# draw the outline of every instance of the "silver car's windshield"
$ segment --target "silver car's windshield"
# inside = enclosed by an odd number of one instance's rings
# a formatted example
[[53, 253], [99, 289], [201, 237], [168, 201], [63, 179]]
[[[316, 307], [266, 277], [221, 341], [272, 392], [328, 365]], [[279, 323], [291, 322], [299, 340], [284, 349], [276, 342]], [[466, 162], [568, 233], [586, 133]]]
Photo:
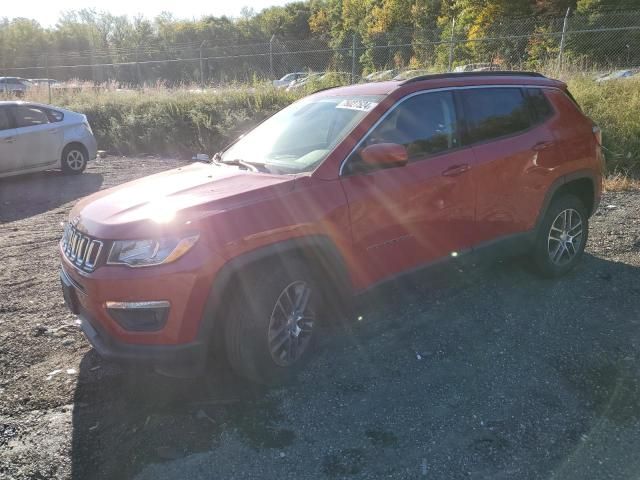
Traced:
[[343, 96], [311, 98], [301, 100], [285, 108], [264, 122], [239, 140], [224, 152], [220, 158], [222, 162], [234, 163], [239, 161], [260, 166], [263, 171], [281, 174], [307, 172], [315, 169], [364, 117], [370, 111], [378, 104], [383, 96], [367, 95], [365, 96]]

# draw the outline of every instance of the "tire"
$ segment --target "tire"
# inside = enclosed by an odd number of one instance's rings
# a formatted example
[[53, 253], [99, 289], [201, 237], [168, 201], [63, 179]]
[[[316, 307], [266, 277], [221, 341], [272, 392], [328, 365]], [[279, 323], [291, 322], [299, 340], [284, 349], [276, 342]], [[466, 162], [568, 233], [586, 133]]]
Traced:
[[588, 238], [589, 219], [586, 208], [579, 198], [570, 194], [565, 194], [553, 200], [546, 213], [539, 228], [532, 254], [533, 264], [538, 273], [545, 277], [552, 278], [562, 276], [574, 268], [582, 257]]
[[[269, 385], [282, 383], [302, 367], [310, 355], [317, 332], [321, 295], [318, 284], [303, 263], [297, 260], [290, 260], [284, 265], [269, 265], [243, 272], [242, 281], [237, 280], [234, 287], [235, 291], [229, 307], [224, 331], [225, 347], [228, 361], [235, 373], [257, 383]], [[306, 297], [306, 307], [302, 308], [294, 315], [292, 305], [297, 299], [303, 303]]]
[[88, 154], [84, 146], [77, 144], [70, 144], [65, 147], [61, 156], [61, 168], [64, 174], [73, 175], [81, 174], [86, 168], [88, 160]]

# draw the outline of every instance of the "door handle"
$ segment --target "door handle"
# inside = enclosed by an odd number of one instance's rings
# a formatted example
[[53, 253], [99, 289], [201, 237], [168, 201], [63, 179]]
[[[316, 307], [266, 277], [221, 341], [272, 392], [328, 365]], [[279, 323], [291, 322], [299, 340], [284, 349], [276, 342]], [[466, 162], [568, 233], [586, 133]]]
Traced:
[[49, 133], [51, 134], [55, 134], [59, 132], [59, 129], [55, 128], [57, 129], [50, 130]]
[[4, 143], [14, 143], [15, 141], [15, 136], [9, 136], [11, 137], [7, 137], [4, 139]]
[[535, 144], [532, 148], [533, 151], [537, 152], [545, 150], [554, 146], [555, 142], [551, 141], [543, 141]]
[[442, 172], [442, 176], [457, 176], [462, 174], [470, 170], [471, 166], [468, 164], [464, 164], [460, 165], [455, 165], [447, 169]]

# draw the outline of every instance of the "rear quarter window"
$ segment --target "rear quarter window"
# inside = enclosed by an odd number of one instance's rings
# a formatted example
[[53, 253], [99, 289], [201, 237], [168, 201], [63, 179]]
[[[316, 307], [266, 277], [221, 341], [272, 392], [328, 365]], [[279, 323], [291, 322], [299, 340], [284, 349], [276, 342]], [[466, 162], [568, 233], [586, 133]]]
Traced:
[[542, 89], [538, 88], [529, 88], [525, 89], [527, 104], [528, 104], [532, 120], [535, 125], [543, 122], [549, 118], [554, 114], [554, 109]]
[[63, 121], [64, 117], [64, 115], [62, 112], [50, 109], [46, 109], [45, 112], [48, 118], [49, 122], [54, 123]]
[[466, 90], [462, 92], [462, 98], [465, 122], [467, 127], [465, 144], [476, 143], [518, 133], [529, 128], [531, 124], [529, 109], [524, 97], [522, 89], [514, 87], [512, 88], [483, 88]]

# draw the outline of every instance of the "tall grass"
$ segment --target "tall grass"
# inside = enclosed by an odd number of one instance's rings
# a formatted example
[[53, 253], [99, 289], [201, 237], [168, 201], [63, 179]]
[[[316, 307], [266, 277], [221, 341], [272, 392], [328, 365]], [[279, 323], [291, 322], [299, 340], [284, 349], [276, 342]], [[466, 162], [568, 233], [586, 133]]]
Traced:
[[[198, 152], [212, 153], [218, 150], [240, 134], [281, 108], [314, 90], [345, 82], [343, 77], [329, 77], [324, 81], [314, 80], [305, 88], [289, 92], [259, 83], [204, 90], [186, 85], [178, 89], [169, 89], [160, 85], [137, 90], [120, 90], [108, 85], [98, 88], [88, 85], [80, 85], [76, 88], [67, 90], [52, 90], [52, 104], [87, 114], [97, 137], [100, 148], [119, 154], [138, 154], [145, 153], [186, 156]], [[640, 79], [627, 79], [598, 83], [589, 75], [574, 74], [564, 79], [587, 115], [594, 119], [601, 127], [610, 172], [640, 174]], [[48, 93], [46, 89], [29, 91], [27, 99], [48, 103]]]
[[632, 78], [609, 81], [599, 83], [588, 77], [582, 76], [575, 76], [567, 80], [570, 90], [587, 115], [591, 117], [602, 129], [605, 149], [605, 155], [610, 173], [640, 174], [640, 79]]
[[[263, 85], [255, 87], [227, 87], [223, 89], [202, 90], [195, 88], [170, 89], [160, 86], [145, 88], [141, 90], [124, 90], [83, 86], [67, 90], [52, 90], [52, 104], [86, 114], [98, 141], [99, 148], [118, 154], [130, 155], [148, 153], [153, 154], [187, 156], [200, 152], [211, 154], [230, 142], [243, 132], [299, 97], [300, 93], [293, 93]], [[29, 91], [25, 99], [48, 103], [48, 93], [46, 89]]]

